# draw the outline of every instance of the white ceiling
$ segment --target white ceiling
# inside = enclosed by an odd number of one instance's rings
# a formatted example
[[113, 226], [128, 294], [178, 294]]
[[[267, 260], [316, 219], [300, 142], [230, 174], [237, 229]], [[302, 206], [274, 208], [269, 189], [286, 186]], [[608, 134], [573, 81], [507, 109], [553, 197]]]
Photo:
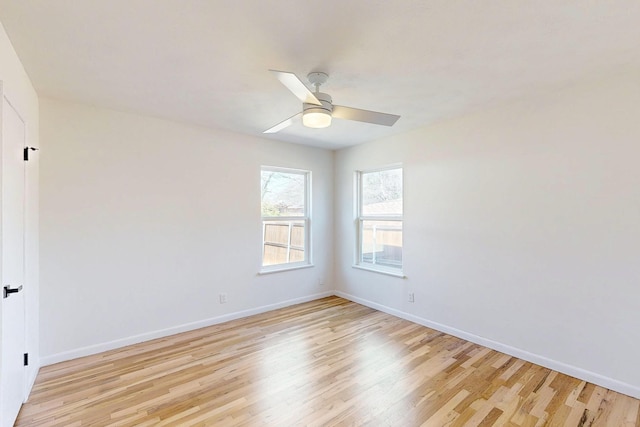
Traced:
[[40, 95], [255, 135], [301, 110], [300, 103], [267, 69], [291, 70], [304, 80], [309, 71], [325, 71], [331, 75], [324, 88], [337, 104], [402, 115], [393, 128], [338, 120], [328, 129], [306, 129], [299, 123], [267, 138], [331, 148], [341, 148], [419, 127], [441, 120], [542, 91], [556, 89], [575, 80], [631, 67], [640, 69], [640, 1], [551, 0], [529, 1], [503, 0], [430, 1], [422, 0], [233, 0], [0, 0], [0, 20]]

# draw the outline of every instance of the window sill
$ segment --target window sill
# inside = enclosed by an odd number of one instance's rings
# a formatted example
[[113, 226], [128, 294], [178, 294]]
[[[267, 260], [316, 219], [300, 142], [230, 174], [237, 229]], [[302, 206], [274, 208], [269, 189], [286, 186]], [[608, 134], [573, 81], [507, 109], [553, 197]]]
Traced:
[[314, 264], [302, 264], [298, 265], [292, 265], [288, 266], [284, 265], [280, 266], [265, 268], [267, 269], [261, 269], [258, 273], [258, 275], [262, 275], [287, 271], [294, 270], [309, 268], [314, 267]]
[[353, 264], [352, 267], [358, 269], [387, 275], [402, 278], [406, 278], [402, 271], [396, 271], [387, 269], [370, 267], [356, 264]]

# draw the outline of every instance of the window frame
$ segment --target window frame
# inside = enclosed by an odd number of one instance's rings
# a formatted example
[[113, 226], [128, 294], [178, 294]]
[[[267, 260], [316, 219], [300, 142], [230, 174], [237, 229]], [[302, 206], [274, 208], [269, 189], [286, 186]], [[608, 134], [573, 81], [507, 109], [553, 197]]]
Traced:
[[[363, 229], [365, 221], [392, 221], [399, 222], [401, 226], [403, 242], [402, 249], [404, 249], [404, 168], [402, 164], [392, 164], [381, 167], [370, 169], [359, 170], [355, 171], [355, 213], [356, 243], [355, 257], [353, 267], [359, 269], [385, 274], [398, 277], [404, 278], [404, 255], [398, 268], [363, 261]], [[402, 214], [363, 215], [363, 175], [371, 173], [380, 172], [398, 169], [402, 170]]]
[[[262, 215], [262, 188], [260, 189], [261, 199], [260, 209], [262, 230], [259, 273], [263, 274], [312, 267], [311, 238], [311, 171], [309, 170], [270, 166], [262, 165], [260, 169], [260, 178], [264, 171], [275, 172], [300, 175], [304, 176], [304, 200], [303, 207], [304, 211], [302, 216], [268, 216]], [[303, 249], [304, 257], [302, 261], [289, 262], [277, 264], [264, 265], [264, 256], [265, 246], [271, 244], [272, 246], [285, 247], [281, 244], [274, 244], [266, 241], [266, 222], [279, 223], [288, 223], [289, 229], [289, 240], [286, 246], [288, 251], [292, 249], [300, 250], [300, 247], [292, 247], [291, 242], [291, 235], [294, 222], [303, 222], [304, 226], [304, 245]]]

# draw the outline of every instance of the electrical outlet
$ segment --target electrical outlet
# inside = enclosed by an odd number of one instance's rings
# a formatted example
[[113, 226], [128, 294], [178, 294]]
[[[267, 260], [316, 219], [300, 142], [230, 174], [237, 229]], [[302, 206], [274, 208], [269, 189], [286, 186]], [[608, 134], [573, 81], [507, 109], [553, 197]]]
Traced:
[[225, 293], [220, 293], [219, 296], [219, 300], [220, 304], [223, 304], [227, 302], [227, 294]]
[[409, 292], [408, 295], [408, 302], [412, 302], [411, 303], [415, 302], [415, 296], [413, 292]]

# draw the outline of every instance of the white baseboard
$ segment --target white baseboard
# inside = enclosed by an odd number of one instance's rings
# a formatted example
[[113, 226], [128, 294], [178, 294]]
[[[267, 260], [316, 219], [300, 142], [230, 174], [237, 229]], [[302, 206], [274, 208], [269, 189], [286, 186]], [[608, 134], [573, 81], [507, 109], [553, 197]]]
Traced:
[[30, 361], [30, 365], [33, 364], [27, 371], [27, 377], [25, 387], [26, 387], [25, 392], [25, 397], [24, 401], [26, 402], [27, 399], [30, 394], [33, 387], [35, 383], [41, 365], [39, 361]]
[[41, 357], [40, 362], [41, 366], [45, 366], [61, 362], [120, 348], [125, 346], [139, 343], [205, 327], [278, 309], [289, 306], [314, 300], [334, 295], [333, 291], [327, 291], [307, 296], [288, 300], [273, 304], [258, 307], [198, 321], [180, 325], [173, 327], [132, 336], [99, 344], [84, 347], [56, 354]]
[[571, 376], [615, 391], [632, 397], [640, 399], [640, 387], [604, 376], [600, 374], [561, 362], [495, 341], [417, 316], [380, 304], [354, 296], [341, 291], [334, 291], [336, 295], [349, 300], [392, 315], [454, 336], [501, 352]]

